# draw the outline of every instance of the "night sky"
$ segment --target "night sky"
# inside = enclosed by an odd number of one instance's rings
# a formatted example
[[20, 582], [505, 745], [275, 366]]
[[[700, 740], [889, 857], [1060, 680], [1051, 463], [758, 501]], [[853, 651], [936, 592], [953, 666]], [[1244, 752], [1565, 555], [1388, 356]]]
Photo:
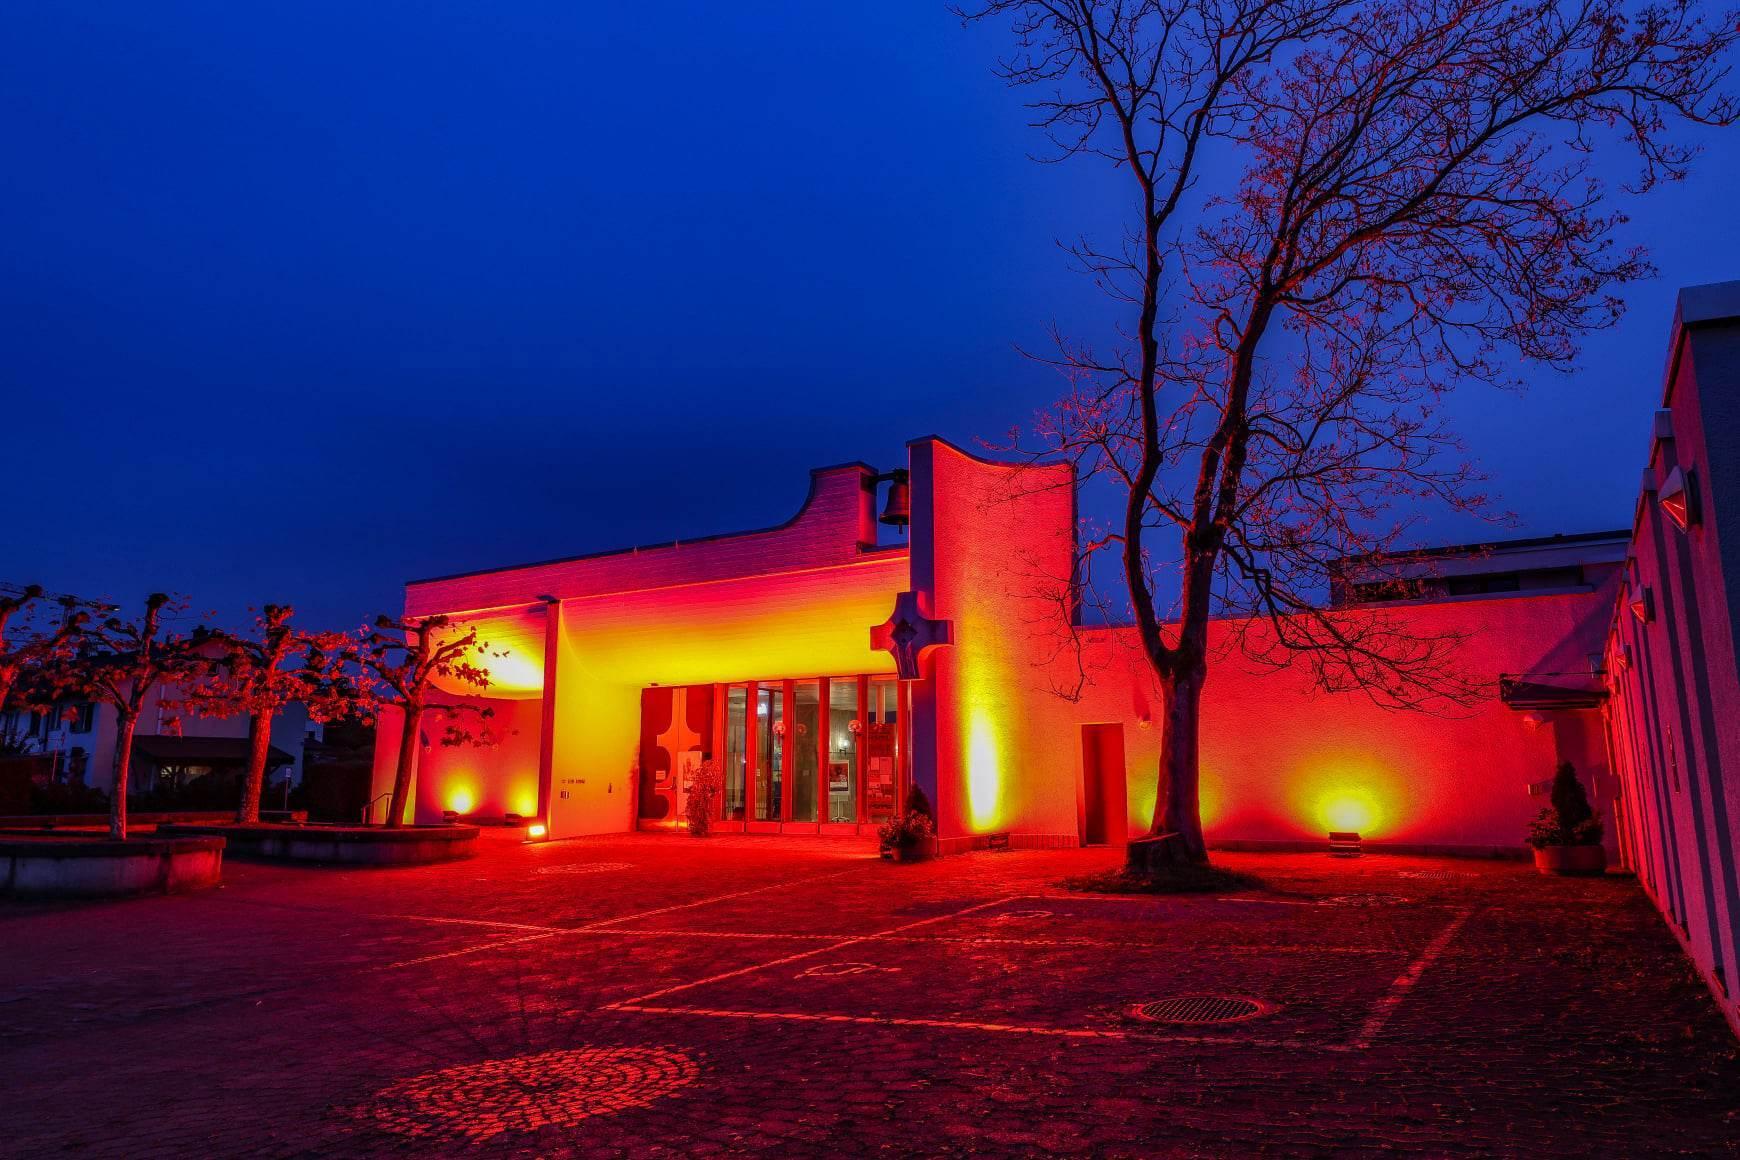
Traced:
[[[907, 438], [933, 432], [964, 443], [997, 437], [1055, 396], [1058, 380], [1014, 350], [1043, 344], [1050, 323], [1093, 336], [1109, 314], [1053, 240], [1113, 228], [1123, 188], [1097, 165], [1038, 166], [1019, 99], [990, 75], [999, 32], [961, 28], [937, 0], [826, 4], [137, 3], [131, 3], [10, 4], [0, 24], [0, 360], [12, 494], [0, 579], [131, 599], [165, 587], [231, 619], [262, 600], [295, 602], [310, 622], [343, 627], [399, 604], [404, 579], [778, 523], [802, 502], [809, 467], [856, 459], [894, 467]], [[1740, 217], [1731, 208], [1740, 134], [1715, 137], [1692, 180], [1626, 207], [1662, 273], [1630, 291], [1626, 323], [1591, 342], [1577, 376], [1540, 376], [1525, 397], [1472, 393], [1455, 404], [1460, 426], [1526, 535], [1627, 525], [1677, 286], [1740, 277]], [[1465, 522], [1437, 521], [1431, 534], [1458, 540], [1490, 533]]]

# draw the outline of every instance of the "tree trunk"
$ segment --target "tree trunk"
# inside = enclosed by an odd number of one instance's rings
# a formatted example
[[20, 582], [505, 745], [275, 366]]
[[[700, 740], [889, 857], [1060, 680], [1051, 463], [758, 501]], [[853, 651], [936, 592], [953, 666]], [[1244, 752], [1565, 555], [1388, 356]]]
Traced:
[[249, 735], [249, 758], [243, 781], [241, 798], [236, 817], [238, 824], [258, 823], [263, 784], [270, 749], [271, 713], [256, 713], [250, 718]]
[[388, 828], [398, 828], [402, 826], [411, 784], [419, 741], [421, 707], [403, 706], [404, 718], [392, 792], [385, 824]]
[[137, 715], [124, 712], [120, 715], [113, 766], [114, 777], [111, 795], [110, 835], [112, 839], [123, 841], [127, 839], [128, 831], [127, 794], [130, 775], [131, 753], [137, 722]]
[[1166, 866], [1207, 864], [1208, 856], [1201, 825], [1199, 807], [1199, 735], [1201, 695], [1206, 672], [1198, 666], [1192, 671], [1162, 682], [1163, 717], [1157, 792], [1154, 818], [1147, 837], [1130, 844], [1127, 850], [1127, 869], [1136, 873], [1149, 873]]

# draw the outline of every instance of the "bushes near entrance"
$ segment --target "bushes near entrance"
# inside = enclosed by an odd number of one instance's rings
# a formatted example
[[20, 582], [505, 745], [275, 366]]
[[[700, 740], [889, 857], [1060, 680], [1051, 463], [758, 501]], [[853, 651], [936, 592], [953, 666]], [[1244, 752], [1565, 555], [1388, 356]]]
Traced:
[[707, 835], [717, 811], [717, 803], [722, 787], [722, 774], [719, 764], [714, 759], [707, 759], [691, 769], [688, 775], [685, 807], [688, 829], [691, 834], [698, 837]]
[[935, 835], [935, 827], [930, 804], [922, 790], [915, 785], [909, 789], [903, 813], [880, 826], [878, 831], [881, 848], [894, 853], [897, 858], [908, 858], [931, 853]]
[[1536, 850], [1559, 846], [1591, 846], [1600, 844], [1603, 834], [1603, 825], [1595, 814], [1572, 764], [1567, 761], [1558, 765], [1551, 790], [1551, 804], [1542, 810], [1530, 827], [1529, 842]]

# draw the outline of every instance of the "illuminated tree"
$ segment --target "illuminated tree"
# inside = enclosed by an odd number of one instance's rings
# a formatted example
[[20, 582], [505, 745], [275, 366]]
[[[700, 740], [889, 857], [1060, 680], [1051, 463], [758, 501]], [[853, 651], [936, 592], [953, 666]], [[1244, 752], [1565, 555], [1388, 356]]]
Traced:
[[33, 639], [20, 646], [15, 639], [9, 646], [8, 637], [8, 626], [44, 594], [39, 585], [28, 585], [0, 595], [0, 710], [11, 707], [13, 691], [21, 674], [32, 659], [31, 647], [36, 643]]
[[[114, 707], [117, 717], [110, 827], [112, 838], [127, 839], [127, 797], [133, 741], [140, 714], [151, 692], [160, 687], [192, 687], [209, 672], [211, 661], [205, 654], [201, 635], [168, 631], [164, 620], [186, 610], [186, 603], [159, 592], [146, 598], [141, 616], [133, 621], [113, 614], [80, 629], [66, 655], [50, 666], [49, 676], [57, 696], [76, 696]], [[178, 724], [171, 718], [165, 722], [173, 730]]]
[[249, 751], [236, 818], [239, 823], [257, 823], [274, 722], [287, 706], [301, 702], [315, 721], [329, 721], [345, 715], [351, 709], [352, 693], [339, 661], [348, 638], [341, 634], [306, 633], [291, 626], [294, 608], [270, 603], [261, 609], [253, 638], [216, 630], [202, 637], [214, 660], [205, 678], [186, 691], [182, 702], [196, 715], [212, 717], [246, 716], [249, 721]]
[[[65, 659], [72, 642], [88, 620], [88, 613], [79, 608], [82, 602], [70, 597], [56, 598], [63, 611], [54, 632], [17, 631], [33, 604], [45, 597], [43, 589], [35, 584], [15, 588], [0, 596], [0, 710], [15, 709], [27, 713], [52, 711], [56, 700], [53, 666]], [[0, 736], [0, 752], [21, 756], [28, 748], [22, 734]]]
[[1582, 337], [1619, 319], [1618, 287], [1651, 272], [1644, 253], [1617, 243], [1624, 221], [1588, 168], [1593, 149], [1638, 163], [1630, 194], [1684, 176], [1696, 150], [1671, 136], [1677, 122], [1725, 126], [1735, 118], [1723, 56], [1737, 38], [1733, 15], [1706, 21], [1691, 3], [1646, 6], [1613, 0], [992, 0], [960, 15], [1009, 20], [1018, 46], [999, 71], [1012, 85], [1037, 87], [1036, 121], [1062, 157], [1099, 158], [1123, 181], [1128, 228], [1121, 246], [1075, 245], [1071, 252], [1123, 316], [1108, 342], [1060, 341], [1052, 361], [1071, 382], [1065, 398], [1037, 426], [1035, 452], [1062, 456], [1119, 494], [1121, 519], [1084, 539], [1087, 552], [1115, 551], [1142, 650], [1164, 698], [1157, 803], [1148, 841], [1131, 845], [1131, 869], [1207, 860], [1198, 810], [1198, 733], [1213, 614], [1233, 617], [1234, 644], [1261, 662], [1304, 661], [1325, 690], [1360, 690], [1387, 707], [1428, 708], [1474, 695], [1454, 659], [1458, 640], [1369, 609], [1350, 616], [1326, 606], [1335, 561], [1392, 552], [1424, 500], [1481, 511], [1478, 479], [1436, 411], [1449, 390], [1515, 381], [1519, 362], [1570, 370]]
[[462, 633], [449, 631], [450, 618], [443, 616], [401, 620], [382, 615], [371, 628], [365, 628], [352, 655], [365, 672], [364, 695], [372, 713], [389, 706], [402, 712], [401, 737], [386, 826], [402, 826], [421, 735], [421, 724], [426, 713], [449, 716], [443, 745], [489, 744], [495, 741], [486, 724], [475, 734], [457, 719], [472, 716], [487, 722], [495, 710], [468, 703], [437, 700], [436, 678], [482, 690], [489, 686], [489, 672], [475, 662], [487, 656], [487, 646], [480, 644], [475, 626]]

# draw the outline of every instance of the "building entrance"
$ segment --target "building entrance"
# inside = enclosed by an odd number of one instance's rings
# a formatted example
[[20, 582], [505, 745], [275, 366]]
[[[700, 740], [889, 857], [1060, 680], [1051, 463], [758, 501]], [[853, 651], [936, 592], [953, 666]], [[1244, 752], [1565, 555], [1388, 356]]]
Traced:
[[644, 827], [679, 826], [685, 821], [684, 804], [690, 777], [702, 761], [717, 758], [723, 781], [718, 817], [724, 828], [760, 832], [812, 832], [878, 824], [894, 816], [910, 773], [910, 688], [893, 676], [860, 675], [734, 682], [729, 684], [647, 688], [642, 692], [639, 819]]

